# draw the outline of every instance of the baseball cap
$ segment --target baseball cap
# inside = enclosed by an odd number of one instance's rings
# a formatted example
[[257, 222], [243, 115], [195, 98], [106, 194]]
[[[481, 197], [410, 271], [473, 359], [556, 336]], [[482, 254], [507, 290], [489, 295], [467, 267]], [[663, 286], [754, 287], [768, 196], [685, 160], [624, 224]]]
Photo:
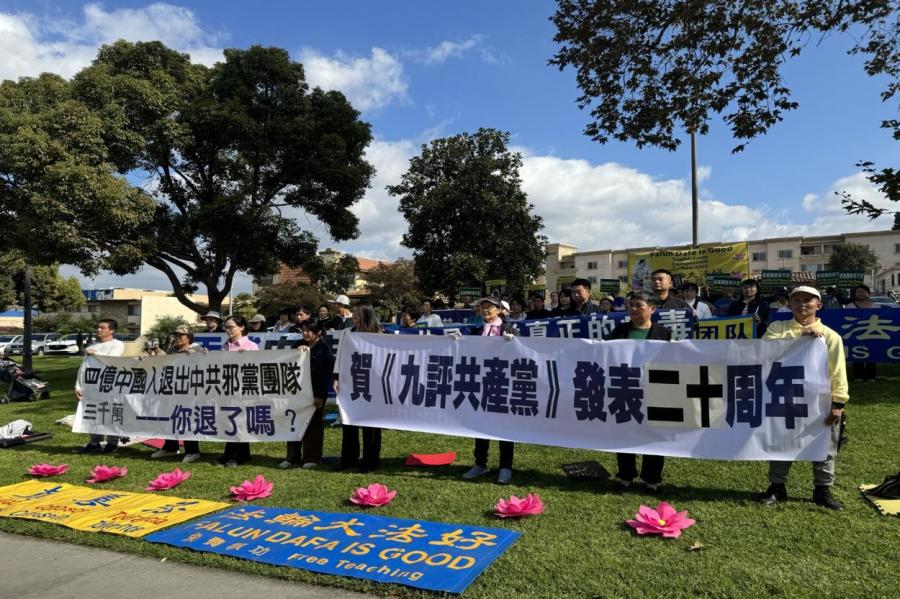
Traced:
[[191, 330], [188, 326], [182, 325], [180, 325], [174, 329], [173, 334], [185, 335], [189, 335], [193, 333], [192, 332]]
[[499, 298], [491, 296], [487, 296], [478, 301], [479, 306], [486, 302], [501, 308], [503, 307], [503, 302]]
[[816, 288], [809, 286], [803, 286], [795, 287], [790, 293], [790, 297], [798, 293], [806, 293], [812, 295], [821, 301], [821, 294]]
[[201, 318], [204, 320], [210, 318], [214, 318], [219, 320], [221, 321], [222, 319], [220, 313], [216, 311], [210, 311]]
[[511, 309], [509, 304], [507, 301], [503, 300], [500, 303], [502, 308], [508, 311]]
[[262, 322], [262, 323], [266, 322], [266, 319], [264, 315], [260, 314], [256, 314], [250, 318], [249, 322]]
[[342, 294], [329, 301], [331, 303], [335, 303], [340, 304], [346, 306], [350, 306], [350, 301], [347, 295]]

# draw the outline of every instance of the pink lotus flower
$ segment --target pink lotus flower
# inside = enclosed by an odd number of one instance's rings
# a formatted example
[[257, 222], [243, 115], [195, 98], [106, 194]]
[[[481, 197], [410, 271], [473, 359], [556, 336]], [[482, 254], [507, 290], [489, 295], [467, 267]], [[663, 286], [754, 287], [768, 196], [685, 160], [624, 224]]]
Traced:
[[270, 496], [272, 492], [274, 484], [263, 477], [260, 473], [253, 482], [246, 480], [239, 486], [235, 486], [230, 488], [233, 500], [240, 501], [250, 501]]
[[42, 477], [57, 476], [67, 472], [69, 467], [68, 464], [62, 464], [58, 466], [55, 466], [48, 463], [42, 463], [40, 464], [34, 464], [28, 468], [28, 473], [33, 476], [38, 477]]
[[681, 535], [681, 531], [693, 525], [696, 521], [687, 517], [687, 511], [678, 512], [670, 505], [662, 500], [655, 510], [643, 505], [640, 506], [634, 520], [626, 520], [627, 524], [636, 530], [637, 534], [662, 534], [663, 537], [676, 538]]
[[352, 503], [364, 506], [377, 507], [385, 505], [391, 501], [397, 494], [396, 490], [391, 491], [384, 485], [377, 483], [373, 483], [365, 487], [361, 487], [356, 489], [349, 499]]
[[544, 512], [544, 505], [539, 495], [530, 493], [527, 496], [520, 498], [513, 495], [506, 499], [500, 499], [495, 507], [495, 515], [502, 518], [520, 517], [540, 514]]
[[96, 483], [103, 482], [127, 475], [127, 468], [115, 466], [97, 465], [91, 472], [91, 477], [84, 482], [91, 483]]
[[150, 482], [148, 487], [146, 487], [145, 491], [154, 491], [165, 490], [173, 488], [191, 476], [191, 472], [183, 472], [177, 466], [172, 472], [164, 472], [158, 475], [157, 478]]

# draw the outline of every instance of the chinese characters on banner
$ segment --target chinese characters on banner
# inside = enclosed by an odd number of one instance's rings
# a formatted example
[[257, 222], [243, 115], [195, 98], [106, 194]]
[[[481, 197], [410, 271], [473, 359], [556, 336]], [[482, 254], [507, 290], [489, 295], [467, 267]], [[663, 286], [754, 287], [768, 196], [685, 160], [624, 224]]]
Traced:
[[292, 350], [275, 350], [263, 352], [217, 352], [191, 355], [177, 354], [142, 359], [98, 356], [87, 356], [79, 371], [78, 380], [85, 397], [79, 402], [72, 432], [189, 440], [246, 442], [296, 440], [301, 438], [314, 411], [308, 352]]
[[343, 422], [349, 424], [579, 448], [700, 458], [746, 460], [823, 460], [826, 454], [829, 430], [823, 423], [831, 403], [825, 343], [820, 339], [781, 341], [603, 341], [562, 339], [402, 336], [349, 333], [343, 339], [338, 361], [342, 383], [338, 399]]
[[460, 593], [495, 559], [513, 543], [520, 533], [501, 529], [400, 519], [359, 514], [333, 513], [284, 508], [237, 507], [219, 514], [147, 537], [148, 541], [236, 557], [248, 560], [305, 569], [318, 572], [399, 584], [436, 591]]
[[[900, 309], [892, 308], [879, 308], [877, 309], [830, 309], [818, 311], [817, 315], [824, 324], [836, 332], [843, 338], [846, 358], [852, 361], [866, 361], [880, 363], [893, 363], [900, 362]], [[784, 320], [793, 318], [792, 313], [773, 313], [773, 320]]]
[[228, 504], [201, 500], [104, 489], [96, 489], [48, 481], [32, 480], [0, 488], [0, 517], [20, 518], [50, 522], [86, 532], [104, 532], [133, 537], [141, 537], [151, 532], [228, 507]]

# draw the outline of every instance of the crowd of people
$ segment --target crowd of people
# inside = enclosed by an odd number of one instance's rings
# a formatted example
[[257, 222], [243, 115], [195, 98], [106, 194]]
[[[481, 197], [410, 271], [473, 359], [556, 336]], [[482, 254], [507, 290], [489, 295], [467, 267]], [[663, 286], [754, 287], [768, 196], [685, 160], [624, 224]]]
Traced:
[[[339, 295], [326, 306], [318, 307], [315, 317], [309, 308], [282, 311], [272, 326], [267, 328], [265, 316], [257, 314], [248, 320], [238, 314], [224, 317], [214, 311], [204, 315], [205, 332], [225, 332], [224, 351], [256, 351], [260, 348], [248, 336], [254, 332], [269, 330], [303, 334], [303, 350], [309, 352], [315, 412], [302, 438], [287, 443], [281, 468], [317, 468], [322, 462], [325, 405], [330, 386], [339, 391], [341, 382], [332, 350], [324, 338], [329, 331], [342, 329], [370, 333], [385, 332], [371, 304], [351, 305], [346, 295]], [[832, 509], [841, 508], [830, 492], [834, 481], [834, 460], [843, 408], [849, 396], [841, 337], [822, 324], [815, 314], [826, 305], [819, 291], [805, 285], [763, 300], [757, 282], [750, 278], [741, 284], [741, 297], [729, 301], [724, 313], [731, 315], [753, 315], [762, 338], [791, 338], [807, 335], [824, 337], [828, 348], [828, 364], [832, 386], [832, 409], [825, 424], [832, 427], [832, 442], [826, 461], [814, 463], [814, 502]], [[474, 305], [481, 336], [512, 338], [518, 330], [510, 323], [516, 320], [605, 313], [617, 310], [617, 298], [591, 299], [591, 282], [586, 279], [576, 279], [568, 288], [552, 293], [546, 303], [543, 294], [533, 294], [527, 307], [521, 298], [484, 297]], [[651, 273], [651, 290], [633, 292], [622, 302], [629, 315], [612, 332], [611, 339], [670, 341], [670, 332], [652, 321], [653, 312], [660, 309], [691, 309], [700, 318], [723, 311], [698, 297], [699, 288], [691, 282], [674, 291], [672, 273], [661, 269]], [[353, 468], [366, 472], [380, 467], [381, 429], [343, 425], [338, 470]], [[663, 478], [664, 457], [644, 455], [639, 470], [635, 454], [618, 453], [616, 479], [626, 488], [638, 478], [650, 491], [658, 491]], [[432, 312], [433, 303], [429, 300], [405, 305], [400, 311], [400, 325], [410, 327], [441, 327], [441, 318]], [[86, 350], [89, 355], [122, 356], [123, 344], [115, 339], [117, 323], [109, 319], [101, 321], [96, 331], [99, 342]], [[785, 482], [791, 463], [771, 462], [769, 474], [770, 486], [759, 498], [763, 503], [774, 503], [786, 499]], [[194, 341], [194, 332], [186, 326], [174, 329], [168, 352], [188, 354], [207, 351]], [[488, 461], [489, 440], [474, 439], [474, 465], [463, 474], [464, 479], [475, 479], [489, 472]], [[251, 458], [250, 444], [228, 442], [217, 462], [224, 467], [235, 467]], [[514, 442], [499, 441], [498, 484], [510, 483], [513, 476]], [[108, 436], [92, 435], [88, 443], [77, 451], [84, 453], [111, 453], [117, 450], [119, 438]], [[848, 308], [870, 308], [868, 287], [858, 286]], [[150, 456], [156, 459], [178, 456], [179, 440], [169, 440]], [[198, 441], [184, 441], [184, 462], [195, 462], [201, 455]], [[773, 311], [790, 311], [794, 319], [770, 322], [770, 316]], [[874, 377], [874, 365], [862, 364], [860, 374]], [[81, 400], [83, 391], [76, 385], [76, 394]]]

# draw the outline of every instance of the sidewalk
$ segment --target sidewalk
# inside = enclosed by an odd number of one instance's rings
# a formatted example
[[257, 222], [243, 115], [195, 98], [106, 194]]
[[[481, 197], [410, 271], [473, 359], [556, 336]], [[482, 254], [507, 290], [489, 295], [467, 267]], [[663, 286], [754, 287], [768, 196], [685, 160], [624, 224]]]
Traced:
[[246, 599], [250, 597], [294, 597], [308, 599], [362, 598], [367, 595], [214, 569], [169, 562], [77, 545], [66, 544], [23, 536], [0, 533], [0, 598], [31, 599], [92, 599], [116, 597], [132, 597], [159, 599], [188, 596], [192, 599]]

